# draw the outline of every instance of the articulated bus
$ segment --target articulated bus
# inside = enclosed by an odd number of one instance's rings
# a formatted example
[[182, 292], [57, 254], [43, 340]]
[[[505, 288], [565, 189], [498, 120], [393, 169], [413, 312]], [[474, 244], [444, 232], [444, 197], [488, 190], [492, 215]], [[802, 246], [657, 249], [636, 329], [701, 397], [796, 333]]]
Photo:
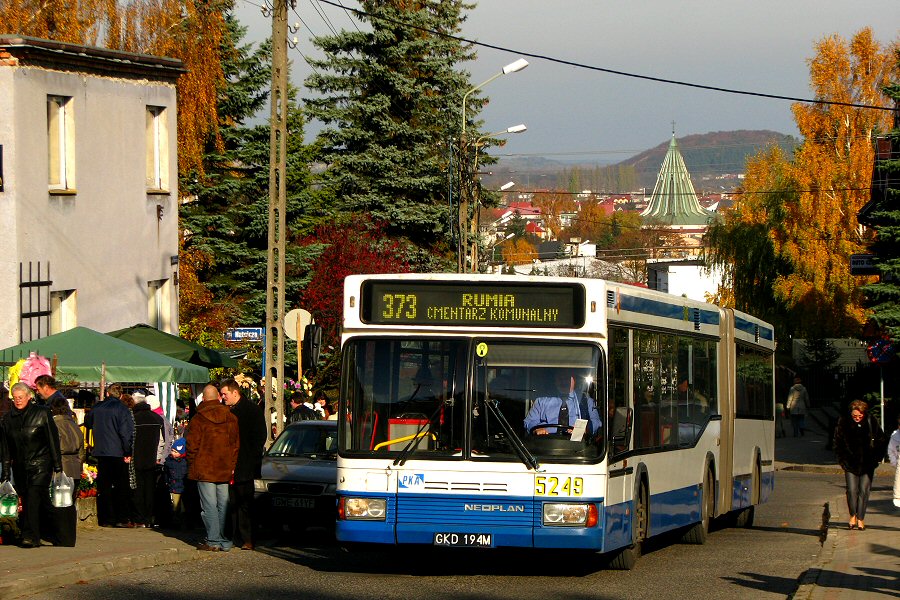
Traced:
[[344, 544], [410, 544], [473, 548], [519, 547], [581, 549], [604, 553], [613, 567], [631, 569], [646, 538], [677, 529], [688, 543], [704, 543], [711, 518], [729, 514], [737, 524], [752, 524], [754, 505], [766, 501], [774, 486], [774, 332], [772, 326], [745, 313], [637, 287], [594, 279], [443, 274], [355, 275], [345, 280], [342, 344], [343, 362], [339, 415], [337, 539]]

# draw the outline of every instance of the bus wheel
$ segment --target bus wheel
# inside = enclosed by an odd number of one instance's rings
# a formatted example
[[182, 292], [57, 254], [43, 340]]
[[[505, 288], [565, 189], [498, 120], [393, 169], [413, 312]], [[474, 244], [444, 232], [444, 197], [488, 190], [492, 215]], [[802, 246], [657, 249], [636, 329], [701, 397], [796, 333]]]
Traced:
[[633, 531], [634, 542], [629, 546], [617, 552], [609, 562], [609, 567], [618, 570], [632, 570], [641, 555], [643, 541], [647, 538], [649, 510], [649, 504], [646, 484], [642, 483], [639, 488], [638, 496], [635, 505]]
[[682, 538], [683, 542], [691, 544], [704, 544], [708, 534], [710, 521], [714, 510], [714, 480], [711, 471], [708, 470], [706, 474], [702, 488], [701, 511], [701, 520], [690, 527], [684, 534]]

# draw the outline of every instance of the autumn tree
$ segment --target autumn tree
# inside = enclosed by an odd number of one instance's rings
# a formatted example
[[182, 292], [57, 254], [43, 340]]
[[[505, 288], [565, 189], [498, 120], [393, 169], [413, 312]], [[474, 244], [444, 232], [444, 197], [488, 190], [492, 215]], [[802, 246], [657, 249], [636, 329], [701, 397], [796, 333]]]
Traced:
[[557, 239], [563, 228], [562, 215], [568, 213], [575, 213], [578, 208], [571, 194], [561, 190], [555, 190], [553, 191], [536, 193], [532, 201], [533, 206], [539, 209], [541, 213], [545, 227], [550, 231], [552, 239]]
[[408, 255], [408, 250], [402, 247], [403, 242], [388, 238], [385, 233], [386, 224], [373, 223], [367, 215], [348, 215], [342, 220], [318, 226], [316, 230], [304, 238], [297, 241], [298, 245], [307, 249], [313, 256], [310, 263], [309, 281], [298, 297], [298, 305], [308, 310], [323, 329], [323, 344], [326, 348], [325, 363], [319, 370], [317, 377], [317, 388], [332, 389], [338, 385], [340, 367], [340, 329], [343, 307], [343, 283], [346, 276], [353, 274], [394, 273], [408, 272], [411, 266], [403, 257]]
[[507, 265], [517, 265], [530, 264], [539, 257], [538, 256], [535, 246], [523, 237], [515, 237], [503, 242], [500, 246], [503, 263]]
[[[875, 41], [868, 27], [855, 34], [849, 44], [837, 34], [816, 43], [816, 55], [810, 62], [811, 85], [818, 103], [798, 103], [793, 106], [794, 119], [804, 139], [790, 160], [777, 154], [757, 155], [755, 166], [761, 171], [751, 177], [752, 160], [739, 201], [720, 229], [709, 236], [711, 262], [730, 268], [733, 281], [743, 281], [748, 292], [753, 277], [763, 278], [762, 284], [771, 284], [775, 306], [769, 305], [772, 319], [781, 318], [778, 329], [795, 330], [803, 336], [813, 332], [832, 337], [858, 333], [865, 318], [861, 288], [868, 280], [849, 275], [849, 255], [863, 251], [867, 241], [855, 217], [867, 198], [871, 173], [873, 132], [887, 127], [887, 111], [860, 108], [832, 103], [851, 103], [884, 107], [886, 101], [881, 90], [887, 84], [891, 69], [890, 54]], [[767, 299], [739, 294], [735, 289], [737, 307], [767, 303]], [[764, 269], [760, 275], [747, 275], [744, 270]], [[767, 248], [763, 233], [772, 247]], [[765, 281], [773, 273], [773, 281]]]

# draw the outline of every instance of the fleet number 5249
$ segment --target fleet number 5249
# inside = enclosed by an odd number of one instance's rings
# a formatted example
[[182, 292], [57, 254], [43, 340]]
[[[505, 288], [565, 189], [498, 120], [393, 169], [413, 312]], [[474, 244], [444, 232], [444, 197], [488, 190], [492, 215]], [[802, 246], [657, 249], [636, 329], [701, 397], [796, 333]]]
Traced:
[[535, 495], [540, 496], [579, 496], [583, 495], [583, 477], [571, 477], [537, 476], [535, 479]]

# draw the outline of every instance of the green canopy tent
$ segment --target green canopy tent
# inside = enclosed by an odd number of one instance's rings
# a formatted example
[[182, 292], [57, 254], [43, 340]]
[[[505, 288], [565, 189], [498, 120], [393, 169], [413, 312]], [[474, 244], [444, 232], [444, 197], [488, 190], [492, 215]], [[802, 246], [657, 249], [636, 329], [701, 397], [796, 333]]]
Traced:
[[33, 351], [48, 358], [58, 357], [58, 370], [82, 382], [100, 382], [104, 363], [106, 381], [127, 382], [198, 383], [209, 382], [209, 373], [207, 368], [182, 361], [84, 327], [77, 327], [67, 331], [0, 350], [0, 362], [13, 363], [28, 356]]
[[224, 367], [238, 367], [238, 361], [216, 350], [204, 347], [196, 343], [159, 330], [145, 324], [138, 324], [131, 327], [109, 332], [105, 335], [111, 336], [176, 359], [209, 368]]

